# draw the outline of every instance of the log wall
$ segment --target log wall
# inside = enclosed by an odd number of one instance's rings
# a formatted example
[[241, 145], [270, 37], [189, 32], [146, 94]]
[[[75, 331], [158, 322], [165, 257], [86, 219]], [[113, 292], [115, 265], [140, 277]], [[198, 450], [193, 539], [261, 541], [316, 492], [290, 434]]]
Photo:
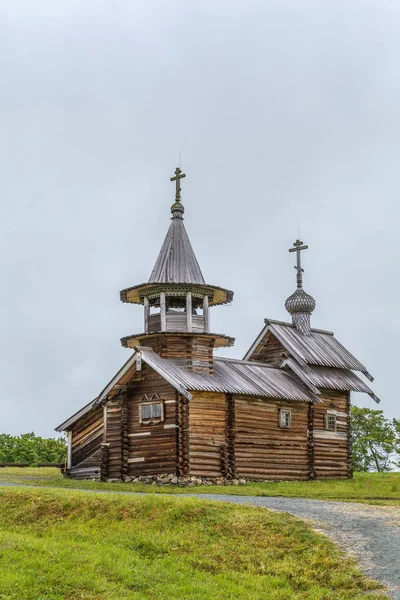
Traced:
[[185, 360], [189, 370], [209, 374], [213, 374], [213, 351], [215, 344], [215, 338], [212, 336], [200, 335], [202, 336], [190, 335], [183, 336], [163, 334], [146, 339], [146, 346], [150, 347], [163, 358], [181, 359]]
[[[150, 475], [165, 473], [211, 477], [227, 476], [263, 480], [294, 480], [351, 477], [350, 410], [350, 393], [322, 389], [322, 405], [208, 392], [194, 392], [190, 402], [147, 365], [143, 365], [126, 387], [122, 387], [113, 399], [84, 417], [72, 428], [70, 476], [77, 478], [123, 479], [127, 476]], [[152, 423], [140, 423], [139, 406], [144, 400], [163, 402], [165, 420]], [[288, 429], [279, 426], [279, 409], [291, 409], [291, 425]], [[327, 431], [325, 421], [328, 412], [336, 415], [337, 431]]]
[[193, 392], [193, 397], [189, 402], [189, 426], [190, 448], [190, 475], [210, 477], [220, 477], [227, 468], [226, 461], [226, 395], [222, 393]]
[[100, 480], [101, 444], [103, 440], [103, 409], [100, 408], [90, 413], [76, 423], [72, 430], [71, 449], [71, 468], [69, 471], [69, 476], [79, 479], [91, 478]]
[[[351, 457], [349, 437], [350, 433], [349, 424], [349, 392], [341, 392], [330, 390], [323, 390], [320, 397], [324, 404], [315, 404], [313, 412], [313, 426], [315, 473], [317, 479], [326, 478], [344, 478], [351, 477]], [[336, 415], [337, 421], [337, 431], [327, 431], [325, 427], [325, 419], [327, 412], [331, 412]]]
[[[235, 462], [237, 474], [250, 479], [275, 480], [304, 480], [309, 478], [308, 415], [308, 403], [282, 401], [252, 398], [244, 396], [234, 396], [235, 400]], [[279, 410], [281, 409], [291, 409], [291, 428], [279, 428]]]
[[[132, 380], [129, 390], [128, 409], [128, 476], [151, 475], [166, 473], [176, 473], [178, 468], [177, 435], [177, 397], [175, 389], [147, 365], [143, 365], [139, 381]], [[164, 420], [156, 424], [150, 424], [140, 423], [139, 414], [139, 404], [142, 403], [145, 395], [150, 399], [156, 394], [164, 404]]]
[[177, 473], [180, 477], [188, 474], [190, 469], [190, 448], [189, 425], [189, 403], [188, 399], [180, 394], [176, 394], [177, 398], [176, 411], [177, 435], [177, 446], [178, 464]]
[[121, 407], [122, 397], [120, 393], [115, 399], [106, 403], [105, 413], [106, 427], [104, 442], [108, 443], [107, 462], [107, 478], [112, 479], [122, 479], [122, 465], [123, 461], [122, 450], [122, 436]]

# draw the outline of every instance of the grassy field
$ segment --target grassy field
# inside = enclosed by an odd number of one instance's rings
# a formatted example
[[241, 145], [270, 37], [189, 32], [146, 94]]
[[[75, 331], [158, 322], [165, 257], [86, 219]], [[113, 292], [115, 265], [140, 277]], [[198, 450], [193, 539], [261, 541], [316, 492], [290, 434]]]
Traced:
[[375, 600], [385, 597], [377, 589], [377, 585], [364, 577], [354, 562], [344, 557], [336, 546], [326, 538], [312, 531], [305, 523], [289, 516], [262, 509], [202, 501], [196, 498], [165, 497], [160, 495], [124, 496], [116, 494], [102, 495], [63, 490], [2, 487], [0, 491], [0, 599], [5, 600], [154, 600], [265, 600]]
[[331, 480], [327, 481], [250, 483], [245, 486], [203, 486], [184, 488], [173, 486], [154, 486], [143, 484], [133, 484], [105, 483], [64, 479], [58, 469], [40, 468], [0, 468], [0, 483], [3, 481], [58, 488], [101, 489], [112, 491], [127, 491], [177, 494], [186, 493], [218, 493], [243, 495], [299, 497], [332, 500], [339, 500], [372, 504], [391, 505], [400, 505], [400, 473], [357, 473], [351, 480]]

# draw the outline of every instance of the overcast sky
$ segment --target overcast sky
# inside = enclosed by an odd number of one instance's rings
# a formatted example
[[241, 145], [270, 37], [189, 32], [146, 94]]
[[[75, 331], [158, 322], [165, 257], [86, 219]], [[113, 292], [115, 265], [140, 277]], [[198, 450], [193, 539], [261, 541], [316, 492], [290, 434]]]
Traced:
[[[235, 290], [233, 305], [212, 309], [212, 330], [236, 337], [235, 347], [223, 353], [241, 358], [262, 327], [264, 317], [290, 321], [283, 302], [295, 289], [294, 255], [287, 253], [301, 226], [301, 239], [310, 246], [304, 258], [304, 287], [317, 301], [312, 326], [330, 330], [375, 376], [374, 388], [388, 417], [399, 415], [398, 372], [400, 321], [399, 194], [400, 126], [400, 7], [397, 1], [220, 0], [211, 2], [103, 0], [18, 0], [0, 3], [0, 199], [0, 319], [1, 431], [15, 434], [30, 431], [47, 436], [61, 422], [102, 390], [132, 351], [120, 347], [120, 337], [143, 331], [143, 308], [119, 302], [119, 289], [147, 281], [168, 227], [174, 187], [169, 180], [182, 152], [182, 168], [188, 174], [182, 185], [187, 230], [207, 282]], [[370, 397], [354, 393], [354, 403], [376, 408]]]

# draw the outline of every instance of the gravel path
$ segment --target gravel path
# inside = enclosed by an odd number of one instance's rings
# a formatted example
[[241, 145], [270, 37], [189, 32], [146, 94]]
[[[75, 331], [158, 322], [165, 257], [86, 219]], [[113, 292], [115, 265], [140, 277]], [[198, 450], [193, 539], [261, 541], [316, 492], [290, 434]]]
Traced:
[[[295, 498], [273, 497], [240, 496], [217, 494], [182, 494], [178, 496], [195, 497], [200, 499], [252, 505], [289, 513], [304, 520], [308, 521], [313, 528], [329, 537], [348, 553], [356, 558], [364, 572], [387, 587], [390, 597], [396, 600], [400, 600], [400, 508], [389, 506], [375, 506], [362, 504]], [[88, 492], [104, 493], [139, 494], [134, 492], [110, 492], [106, 490], [78, 490]], [[0, 482], [0, 486], [20, 487], [21, 484], [11, 484]]]

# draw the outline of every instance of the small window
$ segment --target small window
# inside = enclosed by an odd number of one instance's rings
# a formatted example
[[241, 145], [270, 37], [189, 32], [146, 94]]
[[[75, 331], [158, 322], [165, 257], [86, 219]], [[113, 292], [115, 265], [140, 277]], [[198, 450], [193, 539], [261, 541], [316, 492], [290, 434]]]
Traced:
[[326, 429], [330, 431], [336, 431], [336, 415], [327, 413], [329, 414], [326, 415]]
[[160, 422], [158, 421], [163, 421], [164, 417], [164, 411], [162, 402], [157, 402], [155, 403], [148, 403], [139, 405], [139, 419], [140, 423], [147, 423], [155, 421]]
[[279, 421], [280, 427], [285, 428], [290, 428], [291, 426], [291, 411], [289, 410], [280, 410]]

